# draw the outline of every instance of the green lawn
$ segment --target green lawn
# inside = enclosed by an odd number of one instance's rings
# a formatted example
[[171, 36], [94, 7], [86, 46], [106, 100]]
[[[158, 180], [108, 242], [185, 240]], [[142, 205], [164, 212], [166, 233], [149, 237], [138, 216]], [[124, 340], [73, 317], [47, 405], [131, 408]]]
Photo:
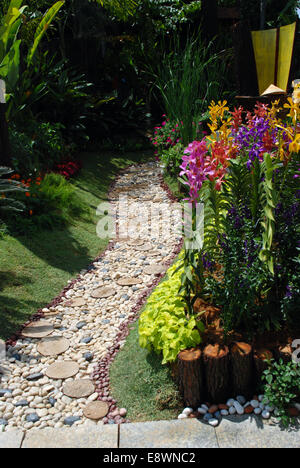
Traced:
[[81, 269], [85, 268], [106, 246], [107, 242], [98, 238], [96, 234], [96, 225], [99, 219], [96, 215], [96, 208], [102, 201], [107, 200], [107, 194], [109, 186], [120, 169], [130, 164], [150, 159], [152, 154], [139, 152], [117, 156], [111, 153], [99, 154], [92, 153], [83, 155], [84, 166], [78, 178], [74, 179], [72, 183], [76, 186], [78, 195], [91, 209], [91, 216], [87, 219], [73, 220], [72, 224], [62, 229], [49, 231], [44, 230], [27, 236], [6, 236], [0, 240], [0, 339], [7, 339], [39, 308], [45, 306], [60, 293], [70, 279], [75, 277]]
[[176, 419], [178, 415], [182, 410], [182, 403], [179, 398], [177, 385], [173, 382], [169, 366], [161, 365], [161, 357], [153, 353], [149, 353], [144, 349], [140, 348], [138, 341], [138, 321], [133, 326], [125, 345], [117, 355], [115, 360], [112, 364], [110, 370], [110, 382], [113, 396], [118, 402], [118, 407], [125, 407], [128, 411], [127, 417], [132, 421], [143, 421]]

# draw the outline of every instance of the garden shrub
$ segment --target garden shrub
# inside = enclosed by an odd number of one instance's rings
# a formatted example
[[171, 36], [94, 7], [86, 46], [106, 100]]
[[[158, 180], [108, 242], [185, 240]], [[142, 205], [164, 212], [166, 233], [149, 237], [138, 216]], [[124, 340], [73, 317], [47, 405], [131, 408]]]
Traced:
[[276, 413], [280, 421], [287, 427], [294, 419], [289, 414], [288, 410], [290, 406], [296, 399], [300, 397], [300, 366], [292, 361], [285, 364], [282, 359], [278, 362], [273, 361], [269, 362], [269, 368], [264, 373], [263, 377], [265, 398], [268, 404], [276, 408]]
[[204, 329], [202, 322], [196, 320], [194, 316], [190, 317], [185, 314], [184, 302], [182, 298], [178, 293], [181, 281], [182, 269], [177, 270], [178, 264], [174, 264], [168, 271], [168, 278], [160, 284], [152, 294], [147, 303], [146, 307], [139, 320], [139, 340], [140, 346], [150, 351], [154, 350], [158, 354], [162, 353], [163, 359], [162, 363], [165, 364], [176, 360], [178, 353], [184, 349], [194, 347], [200, 344], [201, 340], [200, 332]]

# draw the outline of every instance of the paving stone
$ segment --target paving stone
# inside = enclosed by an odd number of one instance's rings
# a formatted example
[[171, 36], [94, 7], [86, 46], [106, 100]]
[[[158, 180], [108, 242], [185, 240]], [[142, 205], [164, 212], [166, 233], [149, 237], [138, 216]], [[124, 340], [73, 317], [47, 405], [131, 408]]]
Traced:
[[295, 430], [282, 430], [278, 424], [270, 423], [264, 423], [260, 417], [250, 416], [228, 416], [222, 420], [220, 426], [216, 429], [216, 433], [220, 448], [300, 448], [300, 433], [299, 428]]
[[79, 366], [76, 362], [70, 361], [63, 361], [61, 362], [57, 362], [53, 363], [50, 367], [48, 367], [46, 371], [46, 375], [50, 378], [55, 379], [66, 379], [75, 376], [79, 371]]
[[86, 301], [82, 298], [77, 298], [73, 299], [70, 303], [70, 307], [82, 307], [86, 305]]
[[59, 355], [67, 351], [70, 345], [69, 340], [61, 336], [51, 336], [53, 337], [48, 337], [42, 340], [37, 346], [37, 350], [41, 355], [46, 356], [54, 356]]
[[[109, 448], [113, 449], [118, 447], [118, 426], [86, 426], [80, 427], [53, 429], [44, 429], [37, 431], [32, 431], [28, 432], [22, 445], [22, 448]], [[1, 446], [1, 433], [0, 435], [0, 448]]]
[[130, 246], [141, 246], [145, 244], [145, 240], [141, 239], [133, 239], [129, 241], [126, 243]]
[[95, 299], [102, 298], [106, 298], [112, 296], [116, 294], [116, 290], [110, 287], [101, 287], [103, 288], [98, 288], [93, 291], [92, 290], [91, 297], [93, 298], [97, 298]]
[[109, 407], [108, 404], [102, 401], [95, 401], [90, 403], [84, 408], [83, 412], [84, 416], [90, 419], [94, 420], [98, 420], [103, 418], [107, 415], [109, 411]]
[[29, 338], [41, 338], [45, 337], [49, 335], [53, 332], [54, 328], [52, 324], [48, 321], [44, 320], [38, 320], [40, 321], [33, 322], [31, 323], [22, 330], [22, 336]]
[[1, 432], [0, 433], [0, 449], [5, 448], [20, 448], [24, 436], [24, 432], [17, 430], [19, 431]]
[[195, 419], [185, 419], [187, 420], [166, 421], [162, 421], [142, 423], [133, 423], [120, 426], [120, 448], [197, 448], [218, 448], [217, 440], [214, 428], [210, 427]]
[[64, 385], [63, 389], [63, 393], [67, 396], [71, 398], [83, 398], [89, 396], [93, 393], [95, 388], [93, 383], [91, 380], [85, 379], [80, 379], [69, 382], [68, 382]]
[[144, 269], [144, 273], [148, 275], [157, 275], [165, 272], [166, 271], [166, 267], [162, 265], [154, 264], [149, 266]]
[[123, 277], [125, 278], [121, 278], [116, 281], [119, 286], [132, 286], [137, 284], [141, 284], [143, 282], [141, 279], [132, 277]]

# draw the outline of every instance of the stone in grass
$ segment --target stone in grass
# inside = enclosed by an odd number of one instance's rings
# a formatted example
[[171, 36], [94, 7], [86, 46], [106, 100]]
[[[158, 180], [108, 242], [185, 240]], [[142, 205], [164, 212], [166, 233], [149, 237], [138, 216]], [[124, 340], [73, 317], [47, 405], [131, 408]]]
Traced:
[[32, 414], [28, 414], [25, 419], [26, 419], [27, 422], [35, 423], [39, 421], [40, 420], [39, 416], [35, 413], [30, 413]]
[[81, 418], [78, 416], [69, 416], [71, 417], [66, 417], [64, 420], [64, 424], [70, 426], [72, 426], [75, 422], [80, 420]]

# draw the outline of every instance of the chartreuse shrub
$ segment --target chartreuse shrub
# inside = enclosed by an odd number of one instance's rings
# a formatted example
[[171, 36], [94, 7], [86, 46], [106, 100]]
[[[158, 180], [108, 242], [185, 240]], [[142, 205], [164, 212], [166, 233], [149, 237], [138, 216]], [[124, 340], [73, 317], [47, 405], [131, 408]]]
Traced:
[[158, 354], [162, 353], [163, 359], [162, 364], [175, 361], [179, 352], [185, 349], [194, 347], [200, 344], [201, 340], [200, 332], [204, 330], [202, 322], [196, 320], [195, 316], [186, 316], [184, 300], [178, 293], [181, 283], [181, 277], [183, 273], [183, 269], [178, 269], [178, 264], [174, 264], [168, 271], [167, 279], [158, 286], [149, 299], [146, 307], [139, 320], [139, 343], [142, 348], [146, 348], [150, 351], [154, 350]]

